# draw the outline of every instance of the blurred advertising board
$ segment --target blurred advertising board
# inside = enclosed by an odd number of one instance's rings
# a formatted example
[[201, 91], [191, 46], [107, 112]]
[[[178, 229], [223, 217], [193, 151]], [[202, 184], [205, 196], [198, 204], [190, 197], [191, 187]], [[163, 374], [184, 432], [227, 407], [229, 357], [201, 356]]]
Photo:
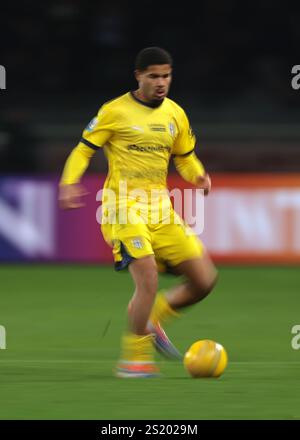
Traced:
[[86, 197], [86, 205], [84, 209], [68, 211], [62, 211], [57, 204], [58, 179], [50, 178], [27, 178], [5, 177], [0, 178], [0, 260], [5, 261], [36, 261], [67, 262], [111, 262], [111, 253], [109, 247], [105, 244], [100, 231], [100, 226], [96, 221], [96, 212], [100, 203], [96, 200], [95, 195], [102, 186], [105, 180], [103, 176], [98, 177], [88, 176], [83, 180], [90, 194]]
[[[278, 263], [283, 264], [300, 263], [300, 175], [240, 174], [217, 174], [212, 176], [213, 188], [209, 196], [204, 199], [204, 229], [199, 235], [217, 263], [263, 263], [267, 264]], [[87, 175], [82, 181], [90, 193], [86, 198], [86, 205], [83, 209], [68, 211], [60, 210], [57, 203], [57, 191], [58, 179], [45, 177], [35, 178], [6, 176], [0, 178], [0, 261], [5, 262], [12, 261], [106, 263], [112, 262], [111, 250], [103, 240], [99, 224], [96, 219], [101, 203], [99, 199], [99, 192], [103, 186], [105, 176]], [[185, 190], [190, 188], [179, 176], [174, 174], [169, 177], [169, 189]], [[190, 192], [191, 197], [187, 203], [194, 205], [198, 196], [192, 188]]]

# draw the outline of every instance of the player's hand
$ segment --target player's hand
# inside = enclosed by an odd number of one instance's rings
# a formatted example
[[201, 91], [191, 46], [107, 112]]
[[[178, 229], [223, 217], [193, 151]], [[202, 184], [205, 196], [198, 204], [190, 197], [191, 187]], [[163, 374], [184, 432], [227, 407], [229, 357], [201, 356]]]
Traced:
[[82, 202], [81, 198], [89, 193], [86, 190], [82, 185], [78, 184], [71, 184], [69, 185], [61, 185], [59, 188], [59, 197], [58, 195], [59, 204], [62, 209], [74, 209], [79, 208], [85, 206], [85, 203]]
[[209, 175], [207, 174], [203, 175], [205, 176], [199, 176], [196, 184], [197, 188], [202, 189], [204, 190], [204, 194], [205, 196], [208, 195], [211, 189], [211, 180]]

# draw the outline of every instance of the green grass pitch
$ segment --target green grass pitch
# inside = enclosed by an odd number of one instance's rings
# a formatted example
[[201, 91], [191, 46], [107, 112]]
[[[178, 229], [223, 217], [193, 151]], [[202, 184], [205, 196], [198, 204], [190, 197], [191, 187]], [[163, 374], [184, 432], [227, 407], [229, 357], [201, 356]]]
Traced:
[[[300, 352], [291, 348], [291, 326], [300, 323], [300, 269], [296, 267], [277, 268], [267, 267], [248, 268], [236, 267], [219, 267], [219, 283], [213, 293], [202, 302], [184, 312], [181, 318], [169, 325], [168, 332], [183, 353], [197, 339], [210, 338], [222, 343], [228, 351], [229, 363], [224, 375], [218, 379], [191, 379], [180, 362], [170, 362], [157, 357], [164, 377], [157, 379], [116, 379], [112, 373], [119, 351], [119, 339], [126, 322], [125, 310], [133, 288], [129, 273], [115, 273], [111, 267], [81, 266], [5, 266], [0, 267], [0, 324], [5, 326], [7, 334], [7, 350], [0, 350], [0, 384], [1, 396], [0, 419], [143, 419], [148, 420], [161, 419], [300, 419]], [[160, 287], [169, 287], [180, 280], [168, 276], [160, 278]]]

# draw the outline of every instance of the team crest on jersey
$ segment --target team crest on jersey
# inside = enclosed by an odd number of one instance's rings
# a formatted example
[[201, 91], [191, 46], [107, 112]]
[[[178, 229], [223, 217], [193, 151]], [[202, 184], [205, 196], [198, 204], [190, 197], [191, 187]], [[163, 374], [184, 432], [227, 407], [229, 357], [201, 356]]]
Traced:
[[97, 117], [94, 117], [89, 123], [86, 128], [85, 130], [89, 132], [91, 132], [94, 128], [96, 125], [98, 121]]
[[172, 137], [176, 136], [175, 135], [175, 125], [173, 123], [169, 123], [169, 130]]

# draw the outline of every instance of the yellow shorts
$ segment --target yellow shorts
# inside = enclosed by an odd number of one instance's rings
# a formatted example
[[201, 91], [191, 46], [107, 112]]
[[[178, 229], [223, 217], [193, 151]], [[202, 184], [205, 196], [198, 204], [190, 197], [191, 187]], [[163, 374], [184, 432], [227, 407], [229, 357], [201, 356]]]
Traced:
[[157, 262], [159, 271], [166, 271], [176, 266], [184, 261], [202, 256], [204, 251], [204, 247], [201, 241], [185, 223], [176, 215], [178, 219], [178, 223], [164, 224], [161, 223], [152, 225], [143, 223], [135, 224], [102, 224], [101, 228], [105, 241], [112, 247], [116, 270], [121, 270], [127, 267], [133, 259], [138, 259], [150, 255], [154, 255]]

